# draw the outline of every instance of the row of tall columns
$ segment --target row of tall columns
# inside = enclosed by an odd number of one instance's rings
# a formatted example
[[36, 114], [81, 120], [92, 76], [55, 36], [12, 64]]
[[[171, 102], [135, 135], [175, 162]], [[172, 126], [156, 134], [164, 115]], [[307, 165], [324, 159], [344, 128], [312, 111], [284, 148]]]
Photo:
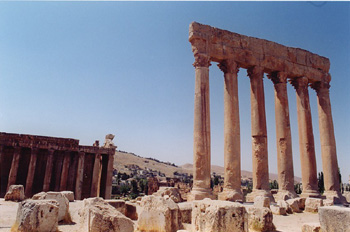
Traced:
[[[56, 171], [58, 170], [55, 180], [52, 179], [52, 174], [54, 166], [54, 154], [56, 151], [52, 149], [48, 149], [44, 152], [47, 157], [44, 166], [45, 170], [45, 175], [42, 180], [43, 181], [42, 190], [46, 192], [50, 190], [50, 184], [55, 186], [55, 191], [62, 191], [67, 190], [68, 184], [74, 187], [75, 199], [79, 200], [82, 198], [83, 186], [85, 184], [91, 184], [91, 189], [89, 193], [89, 197], [99, 197], [100, 193], [101, 187], [106, 188], [103, 190], [104, 198], [109, 199], [111, 198], [112, 183], [114, 152], [109, 152], [109, 154], [105, 154], [107, 162], [105, 167], [102, 164], [102, 155], [98, 150], [95, 155], [92, 173], [91, 183], [84, 183], [84, 174], [85, 152], [78, 151], [76, 158], [71, 159], [72, 151], [66, 151], [63, 153], [63, 157]], [[41, 149], [35, 148], [31, 148], [30, 154], [30, 158], [28, 162], [28, 170], [25, 182], [25, 194], [28, 198], [34, 194], [33, 190], [35, 182], [35, 177], [39, 160], [38, 156]], [[17, 146], [14, 149], [11, 164], [8, 175], [7, 184], [5, 192], [7, 191], [10, 186], [16, 184], [17, 177], [22, 170], [19, 170], [21, 155], [21, 147]], [[104, 168], [107, 168], [106, 173], [104, 186], [101, 186], [102, 170]], [[1, 163], [4, 150], [4, 146], [0, 145], [0, 171], [2, 166]], [[74, 177], [70, 176], [70, 170], [76, 170], [76, 179], [73, 180]], [[51, 183], [53, 181], [56, 183]]]
[[[196, 54], [194, 63], [195, 71], [194, 142], [194, 176], [193, 187], [189, 200], [202, 199], [208, 197], [213, 198], [210, 187], [210, 120], [209, 97], [209, 72], [210, 60], [208, 56], [201, 54]], [[240, 130], [237, 76], [239, 66], [232, 60], [224, 60], [218, 65], [224, 73], [225, 84], [224, 89], [224, 121], [225, 125], [224, 132], [225, 137], [224, 158], [225, 162], [224, 187], [223, 192], [218, 195], [221, 200], [239, 201], [243, 199], [240, 187], [241, 183], [240, 156]], [[273, 200], [269, 187], [269, 179], [267, 141], [266, 118], [263, 81], [264, 71], [262, 67], [255, 66], [248, 69], [251, 86], [251, 119], [252, 141], [253, 179], [253, 192], [247, 195], [247, 200], [252, 201], [257, 196], [266, 196]], [[282, 72], [273, 72], [268, 75], [274, 84], [275, 96], [275, 110], [279, 191], [276, 197], [281, 199], [292, 198], [297, 196], [294, 190], [294, 178], [291, 135], [287, 89], [287, 74]], [[299, 139], [303, 191], [301, 197], [319, 197], [317, 182], [317, 172], [311, 114], [308, 91], [309, 83], [306, 77], [292, 78], [291, 83], [296, 90]], [[312, 85], [317, 93], [323, 169], [325, 180], [326, 197], [335, 197], [341, 201], [335, 141], [329, 94], [329, 84], [319, 82]]]

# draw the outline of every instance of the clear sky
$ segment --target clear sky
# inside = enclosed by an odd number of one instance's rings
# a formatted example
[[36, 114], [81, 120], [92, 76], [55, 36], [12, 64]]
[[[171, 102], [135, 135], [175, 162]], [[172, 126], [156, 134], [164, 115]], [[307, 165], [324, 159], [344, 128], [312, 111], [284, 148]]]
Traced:
[[[21, 133], [73, 138], [80, 139], [80, 144], [91, 145], [97, 139], [102, 143], [106, 134], [113, 132], [118, 149], [179, 164], [193, 163], [194, 68], [192, 64], [194, 59], [188, 39], [189, 24], [194, 21], [246, 35], [274, 41], [287, 46], [299, 47], [329, 58], [331, 62], [332, 86], [330, 90], [337, 145], [338, 160], [343, 176], [343, 182], [347, 182], [350, 172], [350, 94], [350, 6], [349, 2], [220, 2], [0, 2], [0, 132]], [[212, 155], [212, 164], [223, 165], [223, 75], [214, 62], [210, 68], [210, 87]], [[241, 127], [242, 169], [251, 170], [250, 86], [245, 69], [239, 71], [239, 92]], [[264, 77], [268, 135], [269, 166], [270, 172], [277, 172], [274, 111], [274, 94], [272, 82]], [[301, 177], [295, 91], [289, 84], [288, 89], [289, 97], [295, 174]], [[310, 94], [318, 171], [322, 171], [316, 95], [314, 90], [310, 89]]]

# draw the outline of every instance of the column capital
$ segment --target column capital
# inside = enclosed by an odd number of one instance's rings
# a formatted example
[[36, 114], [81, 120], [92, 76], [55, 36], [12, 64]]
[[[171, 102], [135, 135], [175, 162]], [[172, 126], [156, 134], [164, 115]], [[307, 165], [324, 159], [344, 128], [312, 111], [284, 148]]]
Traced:
[[290, 82], [292, 85], [296, 90], [300, 89], [304, 89], [306, 88], [307, 90], [308, 86], [308, 78], [304, 77], [297, 77], [299, 78], [295, 78], [291, 80], [290, 81]]
[[255, 66], [251, 67], [247, 69], [247, 73], [249, 78], [259, 78], [263, 77], [264, 72], [263, 67], [258, 66]]
[[323, 82], [320, 81], [316, 82], [312, 84], [311, 83], [311, 88], [315, 90], [317, 94], [324, 93], [324, 92], [328, 93], [329, 92], [330, 84], [327, 82]]
[[230, 73], [237, 74], [239, 72], [239, 68], [238, 64], [233, 60], [232, 59], [228, 60], [224, 60], [219, 63], [218, 66], [222, 72], [226, 73]]
[[211, 65], [210, 62], [210, 57], [208, 55], [204, 54], [196, 54], [194, 55], [195, 59], [195, 63], [194, 61], [193, 65], [195, 68], [200, 67], [207, 67], [207, 68]]
[[267, 77], [272, 81], [274, 85], [282, 83], [287, 83], [288, 74], [284, 72], [272, 72], [267, 75]]

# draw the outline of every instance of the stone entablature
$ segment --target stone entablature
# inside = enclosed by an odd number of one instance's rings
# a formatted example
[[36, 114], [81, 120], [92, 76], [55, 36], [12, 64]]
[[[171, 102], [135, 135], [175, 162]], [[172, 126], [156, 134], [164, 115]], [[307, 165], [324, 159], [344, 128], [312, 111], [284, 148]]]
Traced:
[[63, 191], [67, 190], [75, 192], [75, 199], [80, 199], [99, 196], [107, 199], [111, 198], [113, 165], [115, 150], [116, 146], [103, 147], [95, 146], [83, 146], [79, 145], [79, 140], [73, 139], [8, 133], [0, 132], [0, 197], [3, 197], [10, 185], [19, 184], [25, 186], [25, 194], [27, 198], [41, 191]]
[[210, 57], [211, 61], [219, 62], [232, 59], [241, 67], [247, 69], [253, 66], [258, 66], [263, 67], [265, 73], [269, 73], [273, 71], [285, 72], [292, 77], [307, 77], [310, 83], [321, 81], [329, 82], [330, 78], [328, 73], [330, 68], [330, 63], [329, 59], [299, 48], [288, 47], [277, 43], [262, 39], [247, 36], [205, 25], [194, 22], [190, 24], [189, 40], [193, 46], [192, 47], [194, 54], [200, 54]]

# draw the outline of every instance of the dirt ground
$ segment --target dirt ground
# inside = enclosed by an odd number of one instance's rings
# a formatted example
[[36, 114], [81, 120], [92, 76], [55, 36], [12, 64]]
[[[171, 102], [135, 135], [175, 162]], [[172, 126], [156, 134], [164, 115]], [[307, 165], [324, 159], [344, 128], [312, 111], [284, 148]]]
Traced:
[[[318, 214], [308, 213], [300, 213], [286, 216], [274, 215], [273, 220], [278, 232], [301, 232], [301, 227], [303, 223], [311, 223], [319, 221]], [[17, 211], [17, 207], [18, 203], [5, 201], [0, 197], [0, 232], [9, 232], [15, 220]], [[79, 223], [79, 217], [78, 212], [82, 205], [82, 201], [77, 201], [73, 202], [70, 202], [70, 211], [74, 224], [70, 225], [59, 225], [59, 230], [63, 232], [77, 232], [79, 229], [78, 221]]]

